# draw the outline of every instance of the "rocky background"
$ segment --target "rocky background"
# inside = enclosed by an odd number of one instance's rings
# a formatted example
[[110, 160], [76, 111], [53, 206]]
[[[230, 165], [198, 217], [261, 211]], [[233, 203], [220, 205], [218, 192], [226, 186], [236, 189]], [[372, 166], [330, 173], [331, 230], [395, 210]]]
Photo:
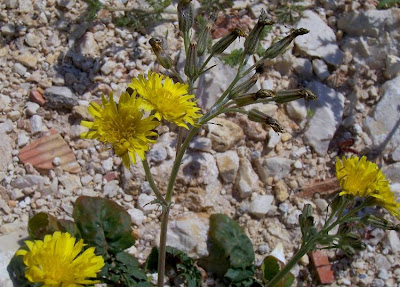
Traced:
[[[306, 202], [315, 205], [317, 223], [323, 222], [330, 196], [338, 190], [334, 178], [334, 159], [344, 153], [366, 155], [381, 166], [391, 181], [393, 190], [400, 194], [400, 21], [400, 8], [377, 10], [377, 1], [307, 0], [301, 3], [307, 7], [297, 24], [276, 24], [263, 43], [266, 48], [277, 36], [286, 36], [292, 28], [304, 27], [310, 30], [309, 34], [297, 38], [284, 54], [266, 64], [266, 69], [257, 87], [276, 90], [289, 88], [308, 87], [320, 97], [318, 101], [307, 103], [301, 100], [280, 106], [269, 104], [258, 108], [278, 119], [285, 130], [281, 135], [258, 123], [250, 122], [242, 115], [229, 115], [212, 120], [192, 143], [182, 165], [176, 185], [175, 204], [172, 209], [168, 244], [179, 248], [195, 258], [207, 255], [206, 241], [209, 215], [216, 212], [225, 213], [239, 222], [253, 242], [258, 264], [279, 243], [283, 244], [287, 260], [297, 251], [300, 235], [297, 218]], [[79, 124], [82, 119], [91, 119], [86, 110], [88, 103], [113, 90], [119, 95], [131, 78], [149, 70], [164, 72], [151, 52], [148, 41], [152, 36], [168, 37], [167, 46], [171, 56], [181, 63], [182, 40], [178, 35], [176, 16], [169, 14], [166, 21], [147, 28], [140, 33], [113, 25], [110, 12], [102, 11], [98, 20], [88, 23], [82, 15], [86, 8], [86, 2], [71, 0], [2, 0], [0, 6], [0, 231], [0, 286], [12, 286], [5, 268], [27, 232], [27, 221], [33, 214], [43, 211], [61, 218], [70, 218], [74, 202], [79, 195], [101, 196], [113, 199], [126, 208], [132, 218], [132, 226], [138, 239], [131, 251], [142, 263], [158, 240], [160, 209], [155, 205], [145, 205], [154, 199], [140, 163], [127, 171], [111, 151], [97, 142], [78, 138], [83, 129]], [[400, 239], [396, 232], [370, 228], [364, 234], [367, 249], [353, 258], [347, 258], [340, 251], [306, 255], [294, 270], [299, 286], [316, 286], [320, 280], [333, 286], [400, 286]], [[250, 29], [262, 9], [272, 14], [279, 3], [272, 1], [234, 1], [234, 7], [219, 15], [213, 37], [220, 37], [237, 25]], [[175, 156], [173, 127], [164, 126], [159, 129], [160, 138], [148, 154], [152, 173], [163, 191]], [[233, 77], [235, 70], [216, 59], [217, 66], [201, 79], [196, 93], [203, 108], [209, 107]], [[331, 264], [334, 274], [327, 268], [319, 268], [317, 256], [322, 256], [323, 265]], [[390, 218], [384, 210], [372, 209], [366, 211]], [[209, 277], [204, 286], [214, 286], [219, 283]]]

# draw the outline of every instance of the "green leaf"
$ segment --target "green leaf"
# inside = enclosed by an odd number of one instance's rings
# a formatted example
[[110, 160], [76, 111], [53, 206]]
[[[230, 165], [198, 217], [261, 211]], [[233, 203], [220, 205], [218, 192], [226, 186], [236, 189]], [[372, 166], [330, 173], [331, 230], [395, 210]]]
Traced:
[[379, 9], [386, 8], [396, 3], [400, 3], [400, 0], [382, 0], [378, 3], [377, 8]]
[[235, 283], [241, 282], [246, 280], [250, 278], [254, 275], [254, 266], [249, 267], [251, 268], [245, 269], [233, 269], [231, 268], [226, 272], [225, 277], [229, 279], [230, 282]]
[[28, 227], [29, 235], [34, 239], [38, 240], [42, 240], [46, 234], [52, 234], [56, 231], [61, 231], [62, 227], [61, 226], [56, 218], [50, 215], [43, 212], [41, 212], [31, 217], [28, 223]]
[[81, 196], [76, 200], [73, 215], [76, 224], [84, 241], [90, 245], [96, 247], [96, 251], [106, 257], [110, 255], [107, 253], [116, 254], [130, 247], [134, 244], [135, 240], [132, 234], [131, 225], [131, 220], [129, 214], [120, 206], [116, 203], [110, 200], [98, 197], [93, 197]]
[[[264, 258], [263, 262], [260, 268], [263, 274], [263, 282], [266, 283], [272, 279], [284, 266], [283, 265], [278, 259], [273, 256], [266, 256], [268, 257]], [[295, 279], [294, 275], [289, 272], [284, 276], [276, 286], [279, 287], [288, 287], [292, 285]]]
[[25, 276], [25, 274], [26, 266], [23, 261], [24, 256], [14, 256], [11, 260], [7, 267], [7, 269], [9, 273], [10, 279], [14, 282], [14, 286], [23, 287], [37, 287], [41, 285], [42, 284], [34, 283], [29, 282]]
[[231, 54], [222, 57], [222, 60], [225, 64], [230, 66], [233, 67], [238, 65], [243, 55], [243, 50], [241, 47], [240, 49], [236, 49], [231, 52]]
[[74, 237], [78, 239], [82, 238], [80, 233], [76, 225], [73, 221], [62, 219], [58, 220], [58, 221], [62, 231], [64, 232], [68, 232], [70, 234]]

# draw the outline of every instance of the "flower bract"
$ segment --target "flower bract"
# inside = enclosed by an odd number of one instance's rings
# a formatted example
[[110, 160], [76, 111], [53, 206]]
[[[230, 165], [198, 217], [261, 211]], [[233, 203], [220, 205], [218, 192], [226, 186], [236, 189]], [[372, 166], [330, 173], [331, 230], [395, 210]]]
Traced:
[[188, 86], [185, 84], [177, 83], [173, 83], [172, 79], [158, 74], [149, 72], [146, 79], [145, 75], [141, 75], [137, 78], [132, 79], [132, 83], [127, 85], [136, 91], [143, 100], [142, 105], [144, 110], [154, 112], [155, 117], [159, 120], [163, 119], [174, 123], [182, 127], [188, 128], [187, 124], [195, 125], [197, 119], [201, 117], [200, 109], [193, 100], [194, 95], [188, 94]]
[[374, 198], [374, 202], [388, 210], [393, 215], [400, 218], [400, 204], [395, 197], [394, 193], [390, 189], [389, 183], [385, 176], [376, 164], [367, 160], [368, 159], [364, 156], [360, 158], [353, 156], [354, 157], [347, 158], [343, 157], [342, 160], [337, 159], [336, 166], [336, 176], [343, 190], [339, 195], [343, 195], [347, 194], [366, 198], [370, 197]]
[[93, 247], [88, 248], [82, 252], [85, 245], [82, 239], [76, 242], [76, 238], [67, 233], [62, 233], [58, 231], [51, 235], [45, 235], [44, 240], [26, 241], [25, 242], [29, 250], [25, 250], [21, 249], [16, 252], [16, 256], [20, 255], [24, 256], [23, 261], [27, 268], [25, 272], [25, 277], [31, 282], [44, 284], [40, 286], [50, 287], [61, 286], [65, 287], [82, 286], [86, 284], [93, 284], [98, 283], [100, 281], [87, 278], [96, 278], [97, 274], [104, 265], [104, 260], [102, 256], [96, 256], [94, 252], [95, 248]]
[[156, 141], [152, 138], [158, 135], [153, 129], [160, 124], [153, 116], [143, 117], [143, 112], [141, 108], [141, 99], [136, 99], [136, 94], [129, 95], [128, 93], [123, 93], [120, 98], [118, 105], [114, 101], [112, 93], [108, 101], [103, 95], [101, 105], [92, 102], [88, 109], [90, 113], [94, 118], [94, 122], [86, 121], [82, 121], [81, 125], [89, 128], [89, 131], [81, 134], [81, 138], [97, 139], [102, 142], [111, 144], [116, 154], [121, 157], [125, 166], [129, 169], [131, 161], [134, 163], [136, 162], [136, 153], [143, 161], [145, 154], [149, 149], [149, 144]]

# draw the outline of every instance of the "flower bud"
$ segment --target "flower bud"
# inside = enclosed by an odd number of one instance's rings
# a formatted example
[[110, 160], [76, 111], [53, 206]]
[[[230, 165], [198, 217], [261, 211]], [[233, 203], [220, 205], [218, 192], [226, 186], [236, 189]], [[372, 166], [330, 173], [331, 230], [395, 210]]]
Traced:
[[262, 99], [275, 96], [274, 95], [274, 92], [271, 90], [262, 89], [254, 93], [253, 93], [237, 96], [239, 97], [234, 98], [235, 102], [235, 104], [239, 107], [241, 107], [252, 104], [259, 99]]
[[317, 99], [317, 97], [311, 90], [307, 89], [294, 89], [292, 90], [280, 91], [276, 92], [274, 99], [275, 102], [280, 104], [303, 98], [307, 100], [313, 100]]
[[172, 59], [168, 56], [162, 46], [162, 42], [160, 39], [156, 38], [152, 38], [148, 41], [151, 46], [154, 53], [155, 54], [160, 65], [166, 69], [170, 69], [171, 68], [173, 63]]
[[216, 19], [217, 14], [213, 13], [207, 23], [201, 30], [199, 34], [197, 44], [198, 42], [198, 48], [197, 52], [198, 56], [202, 56], [206, 50], [208, 43], [211, 38], [211, 30]]
[[275, 132], [280, 133], [278, 132], [283, 132], [283, 130], [279, 123], [276, 120], [269, 116], [263, 113], [256, 109], [251, 109], [248, 114], [248, 119], [252, 121], [257, 122], [268, 124]]
[[179, 30], [184, 34], [188, 33], [194, 22], [194, 16], [192, 4], [191, 5], [191, 0], [180, 0], [177, 7], [178, 13], [178, 22]]
[[230, 98], [234, 98], [243, 94], [250, 90], [256, 83], [259, 77], [260, 76], [256, 73], [250, 78], [243, 82], [233, 89], [232, 90], [230, 94]]
[[185, 74], [190, 78], [194, 78], [197, 74], [198, 69], [197, 62], [197, 45], [195, 42], [191, 42], [189, 46], [188, 53], [184, 70]]
[[268, 59], [272, 59], [274, 58], [283, 52], [289, 45], [297, 36], [306, 34], [310, 31], [309, 30], [302, 28], [294, 30], [291, 34], [279, 41], [273, 44], [266, 50], [264, 55], [263, 58], [265, 59], [270, 58]]
[[257, 23], [252, 30], [251, 30], [244, 43], [244, 53], [249, 55], [254, 54], [255, 51], [258, 43], [260, 39], [260, 36], [262, 31], [266, 25], [271, 25], [275, 22], [270, 21], [272, 20], [267, 19], [267, 15], [263, 9], [262, 10]]
[[237, 38], [238, 37], [246, 37], [246, 35], [243, 30], [242, 30], [239, 28], [235, 28], [234, 30], [225, 36], [221, 38], [218, 42], [213, 45], [211, 52], [212, 54], [216, 54], [216, 55], [220, 54], [234, 42]]

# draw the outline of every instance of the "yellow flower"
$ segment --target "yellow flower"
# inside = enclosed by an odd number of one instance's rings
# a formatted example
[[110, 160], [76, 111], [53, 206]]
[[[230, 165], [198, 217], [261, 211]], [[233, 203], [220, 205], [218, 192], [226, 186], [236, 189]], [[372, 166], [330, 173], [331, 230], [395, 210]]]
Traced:
[[58, 231], [51, 235], [45, 235], [44, 240], [26, 241], [25, 242], [29, 250], [18, 250], [15, 254], [24, 256], [23, 261], [27, 268], [24, 276], [31, 282], [38, 283], [42, 283], [44, 287], [56, 286], [66, 287], [83, 286], [86, 284], [92, 284], [99, 283], [99, 280], [86, 279], [89, 278], [94, 278], [104, 265], [104, 260], [102, 256], [96, 256], [94, 252], [95, 248], [91, 247], [80, 253], [85, 245], [82, 239], [76, 243], [76, 238], [72, 237], [69, 233], [62, 233]]
[[173, 83], [172, 79], [158, 74], [149, 72], [146, 80], [145, 75], [141, 75], [137, 78], [132, 79], [132, 83], [127, 85], [138, 92], [137, 93], [143, 98], [142, 106], [145, 111], [154, 111], [155, 117], [159, 120], [164, 119], [174, 123], [182, 127], [188, 128], [187, 123], [191, 125], [195, 125], [197, 119], [201, 117], [200, 110], [196, 105], [195, 101], [193, 101], [194, 95], [188, 95], [188, 86], [185, 84], [177, 83]]
[[90, 130], [81, 134], [81, 138], [97, 139], [102, 142], [111, 144], [116, 154], [121, 157], [125, 166], [129, 169], [131, 160], [135, 165], [136, 161], [136, 153], [143, 161], [145, 154], [149, 149], [149, 144], [156, 141], [150, 138], [158, 135], [152, 130], [160, 124], [152, 115], [143, 119], [143, 113], [141, 109], [141, 100], [136, 98], [136, 94], [129, 95], [128, 93], [123, 93], [120, 98], [118, 105], [113, 101], [113, 94], [110, 95], [109, 101], [102, 97], [102, 106], [92, 102], [88, 109], [90, 113], [94, 118], [94, 122], [82, 121], [81, 125], [89, 128]]
[[374, 198], [375, 202], [389, 211], [393, 215], [399, 218], [400, 216], [400, 204], [396, 199], [393, 192], [390, 189], [389, 183], [385, 176], [376, 164], [367, 160], [365, 156], [360, 158], [354, 156], [350, 158], [343, 157], [342, 160], [337, 159], [336, 164], [336, 176], [343, 190], [339, 195], [343, 195], [347, 194], [367, 198], [365, 197], [370, 197]]

